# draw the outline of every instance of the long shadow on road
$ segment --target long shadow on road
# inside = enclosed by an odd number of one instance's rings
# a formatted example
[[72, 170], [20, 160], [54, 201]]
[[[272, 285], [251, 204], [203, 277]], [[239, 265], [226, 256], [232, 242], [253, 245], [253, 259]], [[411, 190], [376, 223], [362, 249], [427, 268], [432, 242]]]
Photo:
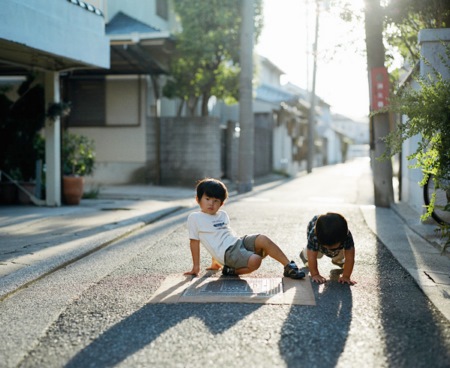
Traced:
[[342, 285], [336, 282], [338, 274], [332, 274], [332, 280], [323, 285], [313, 284], [316, 301], [316, 307], [310, 308], [299, 306], [293, 306], [283, 326], [279, 346], [280, 352], [288, 367], [299, 367], [303, 366], [314, 367], [335, 367], [346, 343], [352, 316], [352, 291], [350, 285]]
[[[258, 310], [263, 305], [257, 304], [236, 304], [220, 303], [200, 304], [183, 303], [179, 304], [148, 304], [127, 318], [113, 326], [102, 334], [72, 358], [64, 367], [71, 368], [86, 366], [105, 367], [114, 366], [122, 362], [150, 344], [172, 328], [189, 319], [195, 319], [202, 322], [212, 335], [219, 335], [225, 332]], [[298, 367], [300, 363], [315, 364], [312, 362], [320, 362], [320, 366], [335, 366], [341, 354], [345, 344], [352, 316], [352, 300], [351, 287], [334, 282], [330, 282], [322, 286], [314, 285], [314, 289], [317, 305], [313, 307], [305, 306], [292, 306], [282, 327], [279, 343], [279, 350], [282, 357], [288, 367]], [[253, 350], [249, 347], [242, 347], [243, 353]], [[319, 347], [326, 346], [326, 355]], [[330, 336], [334, 337], [330, 344]]]
[[378, 243], [377, 250], [377, 264], [378, 272], [383, 276], [379, 278], [380, 300], [380, 316], [383, 333], [385, 340], [385, 355], [389, 366], [406, 367], [448, 367], [450, 360], [450, 323], [430, 302], [420, 289], [413, 279], [401, 266], [386, 247]]
[[66, 368], [74, 368], [91, 366], [100, 367], [110, 367], [118, 364], [149, 344], [171, 328], [182, 322], [192, 318], [202, 321], [212, 334], [216, 335], [224, 332], [249, 315], [256, 311], [261, 305], [245, 304], [239, 306], [239, 313], [226, 312], [227, 309], [236, 310], [232, 307], [223, 308], [220, 304], [198, 304], [184, 303], [182, 304], [148, 304], [129, 317], [120, 322], [102, 334], [88, 346], [77, 354], [66, 364]]

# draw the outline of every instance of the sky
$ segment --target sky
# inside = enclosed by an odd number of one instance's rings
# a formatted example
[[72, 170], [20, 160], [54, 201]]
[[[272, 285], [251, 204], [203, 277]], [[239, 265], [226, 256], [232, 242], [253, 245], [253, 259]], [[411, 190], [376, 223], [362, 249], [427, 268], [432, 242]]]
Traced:
[[[332, 112], [342, 114], [355, 119], [368, 116], [369, 111], [369, 97], [364, 35], [364, 25], [362, 21], [358, 22], [347, 23], [340, 19], [338, 15], [339, 9], [321, 7], [319, 15], [319, 25], [318, 52], [316, 75], [316, 94], [331, 105]], [[310, 91], [312, 87], [313, 65], [313, 58], [312, 53], [315, 30], [315, 0], [263, 0], [264, 10], [264, 27], [261, 35], [255, 47], [257, 53], [267, 58], [286, 73], [286, 80]], [[363, 9], [363, 0], [353, 0], [352, 5], [358, 10]]]

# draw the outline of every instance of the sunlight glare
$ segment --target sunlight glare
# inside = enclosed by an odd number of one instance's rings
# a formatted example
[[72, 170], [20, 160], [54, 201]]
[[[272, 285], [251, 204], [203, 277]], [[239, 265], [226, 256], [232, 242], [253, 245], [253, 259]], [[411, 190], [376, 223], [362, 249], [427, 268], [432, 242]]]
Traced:
[[[355, 0], [351, 3], [353, 11], [361, 17], [350, 22], [346, 22], [339, 17], [340, 8], [330, 6], [328, 11], [322, 9], [320, 13], [316, 89], [316, 94], [330, 104], [333, 111], [352, 117], [368, 116], [369, 106], [368, 78], [365, 51], [365, 34], [362, 11], [364, 4], [363, 0]], [[264, 28], [256, 48], [257, 52], [266, 57], [287, 74], [284, 78], [283, 83], [287, 80], [305, 89], [310, 89], [312, 84], [313, 58], [312, 53], [315, 25], [315, 1], [281, 0], [264, 0]]]

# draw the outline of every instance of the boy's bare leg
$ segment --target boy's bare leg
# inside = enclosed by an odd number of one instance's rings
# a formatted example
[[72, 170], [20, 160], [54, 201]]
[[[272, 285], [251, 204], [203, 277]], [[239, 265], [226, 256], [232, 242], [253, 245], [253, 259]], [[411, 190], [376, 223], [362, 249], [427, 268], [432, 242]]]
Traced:
[[251, 255], [248, 261], [247, 267], [239, 268], [240, 269], [235, 269], [235, 274], [238, 275], [247, 274], [252, 272], [256, 270], [260, 267], [262, 261], [262, 257], [256, 254], [252, 254], [254, 255]]
[[255, 241], [255, 252], [259, 254], [264, 254], [268, 255], [273, 258], [279, 262], [285, 267], [290, 261], [284, 253], [279, 247], [278, 245], [274, 243], [271, 239], [264, 235], [258, 235]]
[[258, 254], [268, 255], [273, 258], [279, 262], [284, 266], [290, 263], [289, 259], [287, 257], [284, 253], [271, 239], [264, 235], [258, 235], [255, 241], [255, 253], [249, 258], [247, 267], [239, 268], [234, 271], [236, 275], [248, 274], [258, 269], [260, 266], [263, 258]]

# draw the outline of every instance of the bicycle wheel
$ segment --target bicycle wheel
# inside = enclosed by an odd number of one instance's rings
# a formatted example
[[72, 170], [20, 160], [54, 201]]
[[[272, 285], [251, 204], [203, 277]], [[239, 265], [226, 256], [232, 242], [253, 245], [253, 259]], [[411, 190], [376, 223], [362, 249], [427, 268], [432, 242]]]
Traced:
[[435, 200], [433, 212], [431, 214], [432, 218], [438, 223], [444, 225], [450, 225], [450, 212], [443, 209], [447, 206], [450, 200], [449, 195], [450, 193], [441, 188], [441, 186], [436, 183], [434, 176], [430, 175], [427, 182], [425, 184], [423, 189], [424, 191], [424, 202], [427, 207], [430, 203], [433, 195], [435, 194]]

